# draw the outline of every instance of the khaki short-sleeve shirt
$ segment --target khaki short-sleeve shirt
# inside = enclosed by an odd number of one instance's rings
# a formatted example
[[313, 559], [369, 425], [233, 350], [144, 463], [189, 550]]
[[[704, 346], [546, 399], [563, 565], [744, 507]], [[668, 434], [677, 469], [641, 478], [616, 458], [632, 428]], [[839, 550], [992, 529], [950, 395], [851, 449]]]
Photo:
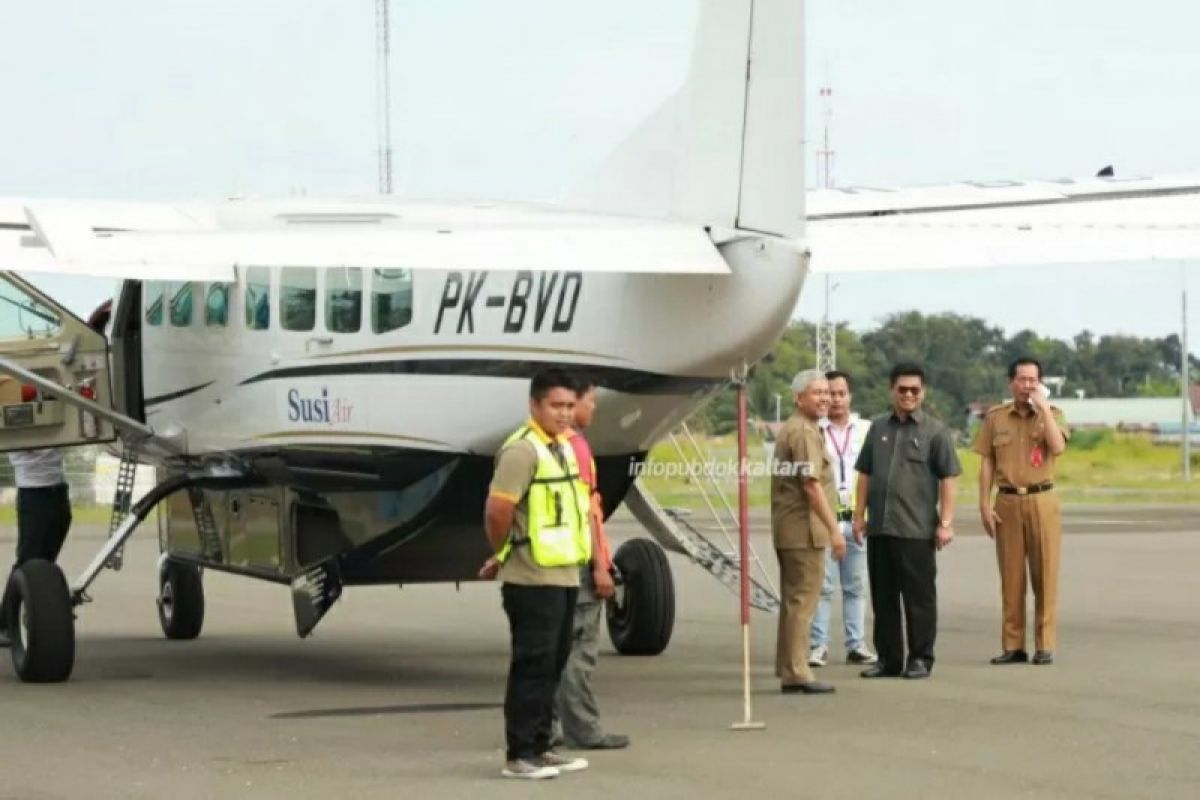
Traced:
[[837, 507], [837, 496], [833, 470], [828, 458], [818, 423], [798, 413], [789, 418], [781, 429], [776, 442], [771, 482], [772, 533], [775, 549], [818, 549], [830, 546], [832, 532], [828, 531], [809, 501], [804, 489], [804, 481], [818, 480], [833, 510]]
[[[1015, 403], [1011, 402], [989, 408], [975, 440], [972, 450], [981, 456], [993, 458], [995, 466], [995, 480], [1000, 485], [1021, 488], [1053, 481], [1056, 457], [1050, 452], [1045, 435], [1045, 420], [1041, 411], [1030, 407], [1018, 408]], [[1061, 410], [1051, 406], [1056, 420], [1065, 437], [1068, 433]]]

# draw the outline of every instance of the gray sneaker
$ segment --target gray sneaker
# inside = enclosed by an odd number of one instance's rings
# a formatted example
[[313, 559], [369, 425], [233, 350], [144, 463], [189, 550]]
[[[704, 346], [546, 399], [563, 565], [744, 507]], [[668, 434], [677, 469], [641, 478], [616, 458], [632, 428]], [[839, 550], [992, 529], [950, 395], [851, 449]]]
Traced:
[[554, 767], [522, 759], [507, 761], [501, 773], [503, 777], [530, 780], [539, 780], [559, 777], [560, 770]]
[[558, 772], [573, 772], [588, 769], [589, 763], [585, 758], [564, 756], [553, 750], [549, 750], [532, 760], [533, 765], [554, 769]]

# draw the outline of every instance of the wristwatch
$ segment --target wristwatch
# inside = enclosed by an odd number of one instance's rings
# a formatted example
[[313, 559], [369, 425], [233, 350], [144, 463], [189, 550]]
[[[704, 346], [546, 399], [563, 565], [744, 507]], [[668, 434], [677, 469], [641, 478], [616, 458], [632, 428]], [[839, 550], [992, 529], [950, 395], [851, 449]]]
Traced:
[[944, 528], [952, 528], [952, 521], [946, 520], [940, 520], [940, 526]]

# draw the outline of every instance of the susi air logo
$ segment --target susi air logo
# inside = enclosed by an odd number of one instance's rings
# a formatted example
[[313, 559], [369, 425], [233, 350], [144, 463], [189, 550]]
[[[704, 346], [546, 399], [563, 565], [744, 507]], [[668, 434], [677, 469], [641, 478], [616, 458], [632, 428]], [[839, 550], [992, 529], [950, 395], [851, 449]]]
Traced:
[[349, 424], [352, 420], [354, 406], [344, 397], [330, 396], [328, 387], [322, 387], [319, 396], [307, 396], [298, 389], [289, 390], [287, 397], [288, 420], [292, 422], [318, 423], [329, 425]]

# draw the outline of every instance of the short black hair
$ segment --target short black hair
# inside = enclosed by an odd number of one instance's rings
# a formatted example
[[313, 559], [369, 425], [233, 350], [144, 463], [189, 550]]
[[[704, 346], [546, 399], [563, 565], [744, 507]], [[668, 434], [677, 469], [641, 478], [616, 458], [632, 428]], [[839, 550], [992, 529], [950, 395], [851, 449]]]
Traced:
[[574, 377], [575, 381], [575, 387], [576, 393], [580, 396], [585, 394], [596, 386], [595, 380], [588, 374], [575, 373]]
[[549, 368], [538, 371], [532, 378], [530, 385], [530, 398], [539, 403], [553, 388], [566, 388], [578, 394], [578, 381], [566, 371], [560, 368]]
[[909, 376], [917, 376], [921, 381], [923, 387], [926, 383], [926, 374], [924, 368], [920, 365], [913, 362], [900, 362], [893, 366], [890, 372], [889, 379], [889, 386], [894, 387], [900, 377]]
[[1032, 365], [1036, 367], [1038, 380], [1040, 381], [1042, 376], [1042, 366], [1039, 360], [1028, 356], [1021, 356], [1014, 360], [1008, 367], [1008, 376], [1009, 380], [1013, 380], [1016, 376], [1017, 368], [1023, 365]]
[[841, 379], [845, 381], [847, 385], [847, 389], [852, 391], [853, 387], [853, 383], [848, 373], [838, 370], [831, 370], [825, 373], [826, 379], [831, 382], [836, 379]]

